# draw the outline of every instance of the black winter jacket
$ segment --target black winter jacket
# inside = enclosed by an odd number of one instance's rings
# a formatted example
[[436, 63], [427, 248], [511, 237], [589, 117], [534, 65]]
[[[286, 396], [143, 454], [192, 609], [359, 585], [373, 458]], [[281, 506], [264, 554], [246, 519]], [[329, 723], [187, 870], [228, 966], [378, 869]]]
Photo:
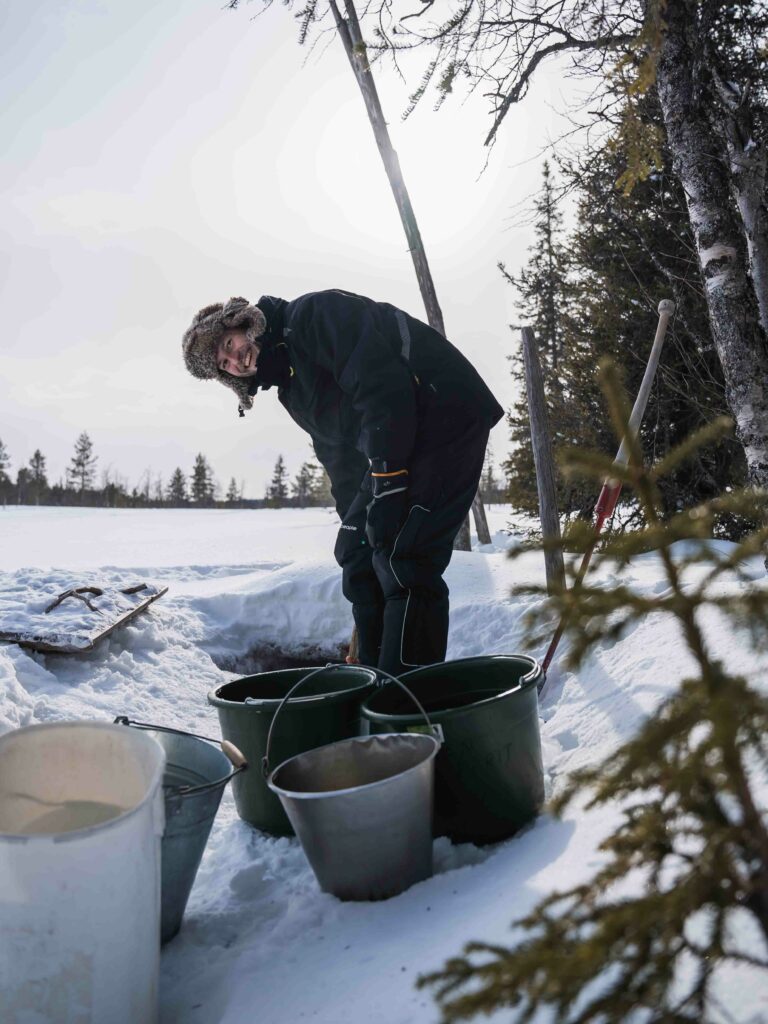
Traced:
[[[278, 383], [278, 398], [297, 424], [310, 433], [317, 457], [329, 474], [338, 512], [343, 516], [352, 501], [371, 462], [385, 463], [385, 470], [407, 469], [415, 446], [441, 446], [479, 426], [493, 427], [504, 411], [469, 361], [438, 332], [393, 306], [337, 289], [306, 294], [290, 302], [266, 295], [257, 301], [268, 321], [259, 362], [264, 370], [254, 378], [251, 393]], [[288, 376], [274, 357], [276, 351], [287, 357], [291, 368]]]

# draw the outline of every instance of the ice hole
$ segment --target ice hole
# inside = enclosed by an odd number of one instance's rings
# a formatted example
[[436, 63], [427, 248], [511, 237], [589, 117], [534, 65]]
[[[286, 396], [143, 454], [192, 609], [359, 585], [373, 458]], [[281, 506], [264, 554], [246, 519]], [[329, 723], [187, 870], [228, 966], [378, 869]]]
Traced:
[[316, 667], [331, 663], [344, 662], [349, 649], [346, 644], [331, 646], [308, 645], [301, 647], [295, 647], [288, 651], [274, 644], [260, 642], [243, 652], [221, 651], [209, 651], [211, 658], [220, 669], [245, 676], [262, 672], [309, 667]]

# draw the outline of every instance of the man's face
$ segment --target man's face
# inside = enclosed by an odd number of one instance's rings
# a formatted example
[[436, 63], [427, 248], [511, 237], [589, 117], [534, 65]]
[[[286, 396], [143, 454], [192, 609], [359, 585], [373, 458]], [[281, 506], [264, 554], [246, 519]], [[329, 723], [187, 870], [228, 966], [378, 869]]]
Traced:
[[255, 375], [257, 371], [256, 363], [260, 349], [260, 344], [249, 342], [244, 331], [237, 329], [231, 329], [224, 334], [217, 345], [216, 359], [218, 368], [222, 371], [236, 377], [247, 377]]

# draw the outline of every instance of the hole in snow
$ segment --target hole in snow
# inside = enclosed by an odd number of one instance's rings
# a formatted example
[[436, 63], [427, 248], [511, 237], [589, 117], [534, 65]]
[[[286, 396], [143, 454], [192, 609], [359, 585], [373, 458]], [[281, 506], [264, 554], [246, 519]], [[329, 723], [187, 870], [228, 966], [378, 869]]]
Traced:
[[211, 650], [207, 651], [219, 669], [243, 675], [287, 669], [321, 666], [329, 662], [343, 662], [348, 652], [348, 645], [327, 646], [311, 645], [295, 647], [289, 651], [271, 643], [262, 643], [253, 646], [245, 652], [219, 651]]

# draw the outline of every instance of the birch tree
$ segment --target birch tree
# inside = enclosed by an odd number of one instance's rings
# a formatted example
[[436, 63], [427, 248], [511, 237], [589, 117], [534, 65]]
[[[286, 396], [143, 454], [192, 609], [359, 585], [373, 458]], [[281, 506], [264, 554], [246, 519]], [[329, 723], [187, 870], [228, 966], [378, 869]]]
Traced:
[[[745, 140], [740, 153], [749, 152], [749, 163], [742, 163], [737, 148], [734, 110], [716, 104], [719, 75], [717, 56], [706, 29], [713, 27], [713, 8], [721, 7], [720, 15], [734, 4], [701, 4], [693, 0], [679, 0], [666, 6], [657, 70], [657, 84], [673, 166], [685, 192], [688, 211], [703, 277], [712, 333], [725, 376], [727, 401], [737, 425], [738, 437], [744, 448], [751, 483], [768, 488], [768, 342], [765, 327], [768, 305], [766, 268], [761, 227], [765, 230], [765, 141]], [[732, 82], [726, 88], [734, 97], [739, 94], [740, 86]], [[745, 83], [742, 101], [747, 113], [752, 105], [747, 97]]]

